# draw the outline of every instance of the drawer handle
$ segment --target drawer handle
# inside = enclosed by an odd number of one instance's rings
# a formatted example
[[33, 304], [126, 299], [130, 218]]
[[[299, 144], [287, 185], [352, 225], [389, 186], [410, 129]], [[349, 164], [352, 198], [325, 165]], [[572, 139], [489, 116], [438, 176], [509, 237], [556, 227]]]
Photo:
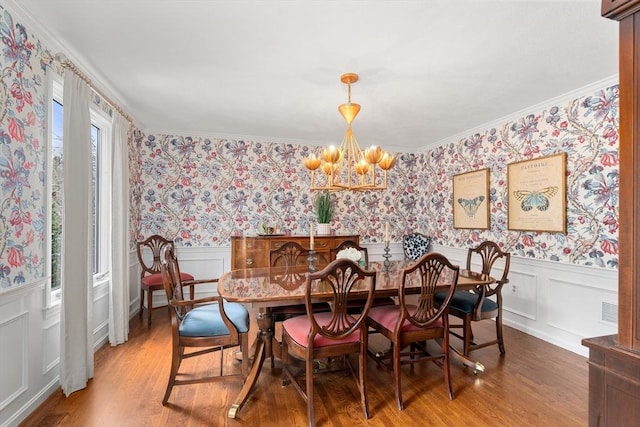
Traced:
[[275, 243], [274, 246], [275, 249], [277, 249], [283, 246], [283, 243]]
[[327, 243], [325, 242], [320, 242], [318, 245], [318, 246], [323, 247], [323, 248], [327, 246]]
[[247, 244], [247, 248], [251, 248], [250, 249], [254, 247], [254, 244], [252, 242], [248, 242]]
[[253, 258], [247, 258], [246, 261], [246, 265], [253, 265], [254, 261]]

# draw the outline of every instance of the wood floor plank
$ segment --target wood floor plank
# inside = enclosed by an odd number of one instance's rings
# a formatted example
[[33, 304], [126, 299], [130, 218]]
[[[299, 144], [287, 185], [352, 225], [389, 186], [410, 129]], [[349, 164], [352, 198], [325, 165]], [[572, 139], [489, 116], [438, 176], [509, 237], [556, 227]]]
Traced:
[[[455, 399], [450, 401], [445, 390], [441, 369], [432, 364], [403, 367], [402, 377], [405, 411], [396, 410], [392, 377], [369, 360], [368, 368], [370, 419], [364, 420], [359, 400], [359, 392], [353, 379], [342, 374], [329, 374], [316, 376], [315, 420], [319, 426], [459, 426], [582, 426], [587, 425], [588, 370], [585, 358], [510, 328], [505, 327], [506, 356], [501, 357], [496, 346], [474, 351], [471, 356], [485, 364], [486, 372], [477, 375], [453, 361], [452, 374]], [[112, 426], [258, 426], [307, 426], [306, 404], [292, 386], [281, 388], [281, 368], [278, 360], [273, 371], [267, 361], [252, 395], [236, 419], [229, 419], [226, 412], [243, 385], [240, 380], [174, 387], [168, 406], [161, 405], [170, 366], [170, 330], [167, 311], [159, 310], [153, 312], [153, 323], [150, 329], [136, 316], [132, 319], [130, 338], [126, 344], [115, 347], [105, 346], [95, 354], [95, 376], [86, 389], [66, 397], [58, 390], [23, 422], [21, 426], [73, 427]], [[186, 360], [181, 369], [216, 373], [219, 365], [217, 354]], [[473, 329], [478, 338], [489, 337], [495, 325], [489, 321]], [[240, 364], [228, 350], [224, 360], [226, 370], [239, 372]], [[374, 349], [383, 349], [388, 345], [380, 335], [369, 338]], [[461, 349], [461, 343], [452, 337], [453, 345]]]

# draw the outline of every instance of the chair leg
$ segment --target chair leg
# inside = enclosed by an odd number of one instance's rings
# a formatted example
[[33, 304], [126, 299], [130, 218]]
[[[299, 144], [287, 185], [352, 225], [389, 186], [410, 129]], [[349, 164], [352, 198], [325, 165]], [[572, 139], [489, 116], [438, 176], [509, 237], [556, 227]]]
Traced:
[[444, 334], [442, 341], [443, 360], [442, 365], [444, 376], [445, 387], [447, 388], [448, 395], [450, 400], [454, 400], [451, 377], [450, 368], [450, 361], [449, 356], [450, 352], [449, 343], [449, 336], [448, 332]]
[[393, 356], [392, 360], [393, 366], [393, 371], [395, 383], [395, 390], [397, 405], [399, 410], [403, 410], [403, 403], [401, 386], [400, 357], [400, 345], [393, 345]]
[[287, 373], [288, 371], [288, 347], [284, 335], [283, 336], [281, 342], [281, 351], [282, 373], [282, 388], [288, 385]]
[[496, 317], [495, 321], [496, 325], [496, 331], [499, 349], [501, 354], [505, 354], [505, 350], [504, 346], [502, 328], [502, 318], [501, 313]]
[[367, 393], [367, 349], [368, 345], [367, 342], [366, 333], [362, 335], [365, 337], [361, 341], [361, 347], [359, 357], [359, 377], [361, 397], [361, 401], [364, 413], [363, 412], [365, 419], [369, 419], [369, 411]]
[[143, 315], [144, 303], [145, 293], [145, 289], [146, 288], [142, 287], [140, 289], [140, 310], [139, 315], [142, 319]]
[[463, 336], [464, 340], [463, 349], [463, 353], [465, 357], [468, 357], [470, 352], [473, 332], [471, 326], [471, 319], [468, 314], [463, 321]]
[[306, 358], [306, 379], [305, 377], [306, 386], [308, 421], [310, 427], [315, 427], [315, 423], [313, 401], [313, 355], [308, 351]]
[[147, 321], [149, 328], [151, 325], [151, 319], [153, 307], [152, 304], [153, 296], [153, 292], [151, 288], [150, 287], [147, 291]]
[[184, 349], [174, 346], [172, 353], [172, 361], [169, 379], [165, 393], [162, 403], [164, 406], [168, 402], [172, 389], [175, 383], [175, 379], [179, 368]]

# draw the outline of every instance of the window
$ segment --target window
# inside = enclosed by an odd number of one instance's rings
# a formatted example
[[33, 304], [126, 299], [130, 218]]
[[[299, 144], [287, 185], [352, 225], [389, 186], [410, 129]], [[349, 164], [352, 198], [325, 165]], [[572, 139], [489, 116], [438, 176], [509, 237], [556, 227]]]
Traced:
[[[111, 136], [111, 119], [102, 111], [92, 106], [90, 110], [91, 118], [91, 147], [93, 171], [91, 190], [93, 222], [92, 230], [93, 242], [93, 267], [94, 279], [100, 278], [106, 274], [109, 267], [108, 256], [110, 248], [108, 236], [110, 220], [110, 159], [109, 152]], [[63, 91], [62, 82], [55, 78], [52, 85], [50, 124], [50, 152], [48, 174], [48, 192], [50, 199], [49, 208], [50, 228], [49, 239], [47, 247], [49, 255], [48, 271], [50, 278], [50, 288], [52, 292], [52, 302], [59, 298], [59, 293], [61, 286], [61, 279], [63, 224], [64, 209], [63, 204], [63, 191], [64, 169], [63, 148], [64, 144], [63, 125], [64, 105], [62, 97]]]

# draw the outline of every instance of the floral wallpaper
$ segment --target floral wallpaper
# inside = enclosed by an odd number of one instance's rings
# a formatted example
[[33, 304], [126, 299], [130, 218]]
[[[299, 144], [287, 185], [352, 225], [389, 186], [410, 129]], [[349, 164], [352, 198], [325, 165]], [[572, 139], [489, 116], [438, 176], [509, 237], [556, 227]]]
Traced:
[[[384, 222], [390, 220], [391, 241], [400, 241], [405, 233], [415, 230], [432, 236], [434, 243], [447, 246], [469, 246], [486, 239], [496, 240], [517, 256], [617, 269], [618, 199], [618, 87], [614, 86], [562, 105], [554, 106], [421, 154], [400, 154], [395, 168], [391, 170], [388, 191], [340, 192], [334, 194], [338, 207], [332, 226], [336, 233], [359, 233], [364, 243], [382, 243]], [[309, 173], [302, 165], [302, 159], [321, 147], [252, 141], [195, 137], [179, 135], [146, 135], [139, 143], [140, 180], [137, 184], [134, 204], [140, 207], [138, 238], [157, 233], [172, 236], [181, 246], [227, 246], [231, 235], [255, 234], [263, 221], [283, 232], [303, 234], [308, 232], [309, 222], [314, 222], [313, 194], [309, 189]], [[506, 169], [509, 163], [558, 153], [567, 152], [567, 233], [514, 232], [507, 229]], [[490, 194], [491, 226], [489, 230], [465, 230], [453, 228], [452, 175], [482, 168], [490, 168], [491, 184]]]
[[[334, 193], [339, 208], [332, 225], [336, 233], [359, 233], [364, 243], [383, 242], [384, 221], [390, 220], [391, 241], [399, 242], [405, 233], [415, 230], [432, 236], [436, 244], [455, 247], [467, 246], [484, 239], [495, 239], [516, 256], [616, 269], [618, 260], [618, 86], [613, 86], [560, 105], [556, 105], [420, 154], [400, 153], [396, 167], [390, 173], [387, 192]], [[293, 234], [308, 233], [309, 222], [315, 220], [307, 170], [301, 166], [301, 159], [320, 147], [270, 142], [197, 137], [186, 135], [147, 135], [136, 129], [130, 148], [131, 214], [131, 242], [154, 233], [169, 235], [181, 246], [228, 246], [231, 234], [254, 234], [261, 220]], [[10, 13], [0, 5], [0, 276], [0, 289], [15, 287], [44, 277], [45, 271], [46, 190], [46, 74], [52, 71], [52, 55], [24, 25], [14, 21]], [[506, 172], [508, 163], [560, 152], [567, 152], [567, 234], [507, 231]], [[452, 228], [452, 175], [486, 167], [491, 169], [491, 228], [487, 230], [461, 230]]]
[[0, 59], [1, 78], [0, 83], [0, 288], [6, 288], [22, 284], [44, 275], [43, 250], [45, 223], [43, 202], [45, 198], [44, 189], [46, 150], [45, 130], [46, 100], [45, 75], [47, 67], [51, 62], [51, 55], [43, 49], [38, 40], [28, 34], [24, 26], [13, 21], [12, 17], [6, 10], [0, 9], [0, 36], [2, 40]]

